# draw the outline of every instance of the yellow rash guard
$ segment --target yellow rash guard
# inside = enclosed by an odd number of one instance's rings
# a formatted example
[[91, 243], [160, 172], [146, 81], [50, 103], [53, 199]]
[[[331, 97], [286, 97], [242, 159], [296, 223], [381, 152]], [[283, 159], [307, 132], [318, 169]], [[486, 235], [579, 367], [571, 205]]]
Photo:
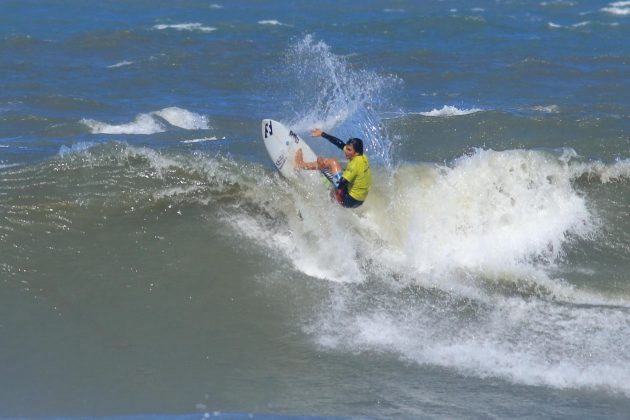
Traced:
[[364, 155], [358, 155], [351, 159], [347, 167], [342, 176], [348, 181], [349, 185], [348, 194], [357, 201], [365, 201], [371, 186], [371, 171], [368, 158]]

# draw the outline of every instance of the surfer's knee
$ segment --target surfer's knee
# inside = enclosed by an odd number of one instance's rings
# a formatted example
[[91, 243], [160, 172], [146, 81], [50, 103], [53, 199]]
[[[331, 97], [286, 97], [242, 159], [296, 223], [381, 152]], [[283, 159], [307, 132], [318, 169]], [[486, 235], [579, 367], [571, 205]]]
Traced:
[[332, 158], [328, 158], [318, 157], [317, 160], [318, 169], [322, 170], [326, 169], [330, 171], [334, 174], [341, 171], [341, 167], [339, 163], [336, 159]]
[[317, 168], [321, 170], [325, 169], [329, 169], [328, 162], [330, 160], [322, 157], [317, 157], [317, 161], [316, 159], [317, 164]]

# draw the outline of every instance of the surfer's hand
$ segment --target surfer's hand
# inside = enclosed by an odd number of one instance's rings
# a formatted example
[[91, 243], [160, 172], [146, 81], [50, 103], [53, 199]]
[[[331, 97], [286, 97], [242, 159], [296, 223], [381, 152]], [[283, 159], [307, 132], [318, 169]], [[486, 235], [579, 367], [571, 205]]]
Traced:
[[320, 128], [316, 128], [312, 130], [311, 135], [313, 137], [320, 137], [322, 134], [322, 130]]

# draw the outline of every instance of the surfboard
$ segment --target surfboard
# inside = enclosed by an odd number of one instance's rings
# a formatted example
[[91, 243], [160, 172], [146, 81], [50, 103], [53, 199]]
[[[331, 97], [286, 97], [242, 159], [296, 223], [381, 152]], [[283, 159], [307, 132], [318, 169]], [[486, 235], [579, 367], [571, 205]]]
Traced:
[[300, 171], [295, 169], [295, 155], [298, 150], [302, 149], [304, 162], [312, 162], [316, 160], [317, 156], [306, 142], [302, 138], [279, 122], [269, 119], [264, 119], [261, 124], [262, 136], [266, 149], [272, 161], [279, 172], [286, 178], [296, 178], [300, 172], [312, 172], [310, 171]]

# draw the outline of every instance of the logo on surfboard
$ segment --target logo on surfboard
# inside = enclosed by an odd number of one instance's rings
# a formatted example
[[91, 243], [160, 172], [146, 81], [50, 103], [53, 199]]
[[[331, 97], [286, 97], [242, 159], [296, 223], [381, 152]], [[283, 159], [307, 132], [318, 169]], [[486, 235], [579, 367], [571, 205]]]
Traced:
[[267, 135], [272, 136], [273, 134], [273, 130], [272, 123], [273, 122], [269, 121], [265, 123], [264, 134], [264, 138], [266, 138], [269, 136]]

